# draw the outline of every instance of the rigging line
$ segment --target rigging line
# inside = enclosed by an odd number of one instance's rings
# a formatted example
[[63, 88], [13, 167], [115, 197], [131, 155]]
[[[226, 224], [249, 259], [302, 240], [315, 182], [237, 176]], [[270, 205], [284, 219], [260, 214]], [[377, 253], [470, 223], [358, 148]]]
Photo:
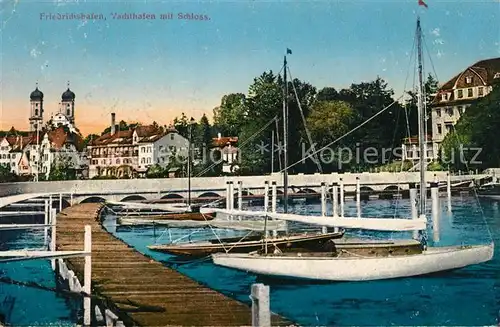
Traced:
[[[288, 70], [293, 88], [293, 89], [295, 96], [299, 109], [304, 126], [305, 131], [309, 142], [312, 148], [313, 152], [316, 150], [309, 129], [308, 129], [306, 121], [300, 101], [298, 95], [293, 79], [290, 68], [288, 66]], [[323, 174], [323, 170], [318, 156], [317, 153], [314, 157], [319, 172]]]
[[[239, 147], [240, 151], [243, 147], [255, 137], [258, 135], [275, 121], [276, 121], [277, 117], [278, 116], [275, 116], [265, 125], [252, 135], [239, 146]], [[196, 176], [197, 177], [198, 177], [206, 172], [212, 168], [219, 163], [214, 163], [209, 167]], [[216, 203], [223, 201], [223, 199], [219, 199], [201, 206], [204, 207], [209, 206]], [[240, 156], [241, 155], [241, 151], [240, 152]]]
[[[481, 211], [481, 216], [485, 225], [489, 236], [492, 242], [493, 242], [494, 239], [489, 225], [486, 220], [485, 216], [484, 211], [480, 202], [476, 187], [474, 180], [473, 181], [473, 191], [475, 199], [479, 207], [480, 213]], [[454, 125], [452, 125], [452, 127], [454, 131], [453, 133], [458, 143], [461, 144], [459, 139], [458, 134]], [[464, 163], [466, 167], [466, 168], [470, 173], [470, 168], [468, 164], [468, 160], [463, 160], [465, 161]], [[460, 155], [465, 159], [465, 154], [463, 150], [462, 150]], [[453, 157], [454, 155], [454, 150], [453, 152]]]
[[[387, 110], [399, 101], [403, 96], [403, 95], [397, 99], [395, 100], [390, 104], [373, 115], [365, 121], [351, 130], [346, 133], [328, 144], [311, 154], [292, 164], [284, 168], [287, 169], [293, 167], [298, 164], [311, 157], [315, 154], [320, 152], [332, 145], [336, 143], [347, 136], [351, 134], [363, 126], [368, 123]], [[283, 170], [279, 172], [283, 172]]]
[[[276, 115], [276, 121], [275, 119], [276, 125], [276, 132], [278, 144], [278, 149], [279, 153], [278, 154], [279, 168], [281, 171], [282, 167], [282, 162], [281, 158], [282, 154], [280, 141], [279, 136], [279, 120]], [[273, 146], [274, 148], [274, 145]], [[274, 149], [273, 150], [274, 152]]]
[[[416, 34], [415, 34], [413, 39], [413, 43], [411, 53], [410, 51], [410, 56], [407, 68], [407, 76], [406, 74], [403, 90], [403, 94], [407, 93], [407, 89], [406, 88], [410, 73], [410, 67], [413, 62], [414, 68], [416, 64], [413, 57], [415, 53], [415, 51], [417, 40]], [[410, 147], [411, 145], [411, 134], [409, 120], [408, 113], [408, 109], [406, 105], [405, 104], [405, 109], [404, 107], [406, 119], [407, 133], [407, 138], [408, 136]], [[413, 78], [415, 79], [415, 67], [414, 71]]]

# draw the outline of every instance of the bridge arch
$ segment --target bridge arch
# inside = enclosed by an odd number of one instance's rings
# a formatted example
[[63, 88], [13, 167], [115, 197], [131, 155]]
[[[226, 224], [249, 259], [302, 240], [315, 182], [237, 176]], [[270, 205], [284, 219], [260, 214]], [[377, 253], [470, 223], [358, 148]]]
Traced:
[[93, 196], [86, 198], [79, 203], [101, 203], [107, 201], [103, 198], [98, 196]]
[[[62, 209], [64, 209], [71, 206], [70, 202], [63, 198], [62, 201]], [[57, 198], [53, 200], [52, 204], [52, 208], [59, 208], [59, 199]]]
[[205, 192], [201, 194], [197, 197], [200, 198], [208, 198], [221, 197], [220, 195], [214, 192]]
[[316, 194], [317, 192], [309, 188], [303, 188], [305, 189], [301, 189], [296, 193], [301, 193], [301, 194], [303, 193]]
[[384, 188], [384, 191], [388, 191], [399, 192], [397, 191], [401, 192], [402, 190], [401, 188], [396, 185], [391, 185]]
[[139, 201], [148, 200], [144, 197], [139, 195], [131, 195], [122, 199], [121, 202], [134, 201]]
[[176, 193], [171, 193], [167, 194], [161, 197], [161, 199], [181, 199], [185, 198], [181, 195]]
[[373, 188], [366, 186], [360, 186], [360, 191], [363, 192], [373, 192], [374, 190]]

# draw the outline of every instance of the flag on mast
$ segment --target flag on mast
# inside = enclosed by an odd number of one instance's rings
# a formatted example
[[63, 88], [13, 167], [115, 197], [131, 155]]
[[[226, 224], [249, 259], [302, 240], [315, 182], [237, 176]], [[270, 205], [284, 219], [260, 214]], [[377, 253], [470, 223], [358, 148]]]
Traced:
[[426, 8], [428, 8], [428, 5], [422, 0], [418, 0], [418, 5], [423, 6]]
[[292, 50], [288, 48], [287, 49], [286, 53], [288, 54], [292, 54]]

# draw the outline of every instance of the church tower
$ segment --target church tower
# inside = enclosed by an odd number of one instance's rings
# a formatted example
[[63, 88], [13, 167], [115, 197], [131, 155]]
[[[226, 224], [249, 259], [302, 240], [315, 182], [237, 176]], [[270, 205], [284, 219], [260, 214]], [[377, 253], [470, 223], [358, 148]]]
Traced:
[[43, 104], [43, 94], [38, 88], [38, 82], [36, 88], [30, 95], [30, 100], [31, 112], [29, 120], [30, 126], [30, 130], [33, 131], [41, 130], [43, 122], [43, 111], [44, 113]]
[[68, 88], [62, 95], [61, 103], [59, 112], [63, 114], [67, 117], [68, 121], [74, 125], [75, 117], [75, 110], [74, 106], [75, 98], [75, 94], [70, 90], [69, 85], [69, 81], [68, 84]]

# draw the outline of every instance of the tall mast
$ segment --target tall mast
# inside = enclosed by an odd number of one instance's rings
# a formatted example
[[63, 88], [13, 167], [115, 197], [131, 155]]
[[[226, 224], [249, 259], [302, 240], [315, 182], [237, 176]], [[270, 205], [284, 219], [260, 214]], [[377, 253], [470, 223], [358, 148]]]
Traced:
[[417, 19], [417, 32], [418, 77], [419, 78], [417, 99], [418, 111], [419, 142], [420, 160], [420, 192], [419, 211], [419, 215], [425, 215], [426, 188], [425, 174], [426, 164], [426, 146], [425, 123], [425, 112], [423, 112], [423, 94], [424, 90], [423, 83], [423, 78], [422, 51], [422, 33], [420, 23], [420, 16]]
[[284, 141], [284, 167], [283, 184], [284, 190], [283, 188], [284, 202], [284, 213], [288, 213], [288, 155], [287, 151], [288, 135], [288, 102], [287, 73], [287, 65], [286, 54], [284, 57], [284, 83], [283, 106], [283, 117], [284, 117], [283, 121]]

